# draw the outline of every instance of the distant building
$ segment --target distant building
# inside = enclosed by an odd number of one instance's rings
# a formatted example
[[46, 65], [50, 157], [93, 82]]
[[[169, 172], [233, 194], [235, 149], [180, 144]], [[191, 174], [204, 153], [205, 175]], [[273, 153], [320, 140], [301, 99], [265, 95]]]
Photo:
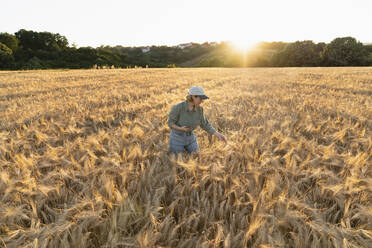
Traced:
[[144, 47], [140, 49], [143, 51], [141, 52], [146, 53], [150, 51], [150, 47]]
[[218, 45], [218, 43], [216, 42], [205, 42], [201, 45], [204, 47], [214, 47]]
[[192, 43], [183, 43], [185, 44], [180, 44], [176, 47], [183, 49], [189, 47], [193, 46], [192, 45]]

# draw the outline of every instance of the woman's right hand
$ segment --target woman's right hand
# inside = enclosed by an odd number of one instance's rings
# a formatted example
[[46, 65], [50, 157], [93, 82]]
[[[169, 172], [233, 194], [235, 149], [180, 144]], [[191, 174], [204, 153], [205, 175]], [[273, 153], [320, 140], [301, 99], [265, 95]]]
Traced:
[[181, 131], [188, 132], [190, 131], [190, 127], [184, 126], [182, 126], [181, 129]]

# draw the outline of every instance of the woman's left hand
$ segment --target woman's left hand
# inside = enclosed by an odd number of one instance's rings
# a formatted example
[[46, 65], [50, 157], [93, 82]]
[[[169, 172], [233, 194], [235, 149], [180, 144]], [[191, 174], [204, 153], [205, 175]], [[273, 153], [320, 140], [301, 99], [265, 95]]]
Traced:
[[216, 135], [214, 136], [218, 136], [216, 137], [220, 139], [218, 140], [224, 141], [226, 144], [227, 140], [226, 137], [222, 134], [217, 132], [213, 133]]

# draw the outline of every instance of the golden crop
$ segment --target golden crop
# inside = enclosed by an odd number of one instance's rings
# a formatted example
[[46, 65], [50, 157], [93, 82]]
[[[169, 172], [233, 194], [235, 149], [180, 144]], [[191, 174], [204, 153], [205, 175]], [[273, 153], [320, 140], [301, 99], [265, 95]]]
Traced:
[[[372, 104], [372, 67], [326, 68], [145, 69], [69, 70], [0, 72], [0, 247], [372, 247]], [[205, 113], [213, 127], [227, 137], [228, 143], [223, 143], [200, 129], [195, 130], [201, 151], [197, 154], [176, 156], [168, 152], [169, 129], [167, 125], [168, 114], [172, 105], [184, 99], [188, 89], [195, 85], [203, 87], [210, 99], [203, 103]]]

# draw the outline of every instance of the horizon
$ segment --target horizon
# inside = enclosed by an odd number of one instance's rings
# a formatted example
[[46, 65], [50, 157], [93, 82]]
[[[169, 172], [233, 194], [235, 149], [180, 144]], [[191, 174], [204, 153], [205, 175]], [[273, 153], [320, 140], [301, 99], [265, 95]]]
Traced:
[[286, 0], [279, 2], [270, 0], [256, 1], [231, 1], [227, 4], [223, 1], [179, 1], [175, 3], [169, 0], [164, 0], [156, 3], [144, 0], [135, 2], [110, 0], [102, 4], [97, 1], [74, 1], [68, 0], [59, 5], [41, 0], [12, 2], [7, 0], [2, 3], [4, 10], [0, 17], [0, 21], [5, 24], [0, 32], [14, 33], [21, 29], [43, 32], [59, 33], [67, 38], [70, 46], [85, 47], [113, 46], [134, 47], [157, 46], [175, 46], [186, 43], [197, 43], [230, 41], [241, 46], [248, 46], [260, 42], [291, 42], [307, 40], [311, 40], [316, 43], [323, 42], [328, 43], [336, 38], [350, 36], [365, 44], [372, 44], [372, 38], [368, 31], [368, 24], [372, 22], [372, 3], [365, 0], [345, 1], [296, 1]]
[[[121, 44], [111, 45], [102, 44], [101, 46], [104, 46], [115, 47], [119, 46], [127, 48], [129, 47], [133, 48], [150, 47], [155, 46], [159, 46], [176, 47], [180, 45], [186, 44], [190, 44], [192, 43], [201, 45], [205, 43], [215, 43], [219, 44], [223, 42], [226, 42], [231, 44], [232, 45], [237, 45], [231, 40], [222, 40], [220, 41], [214, 41], [194, 42], [196, 41], [185, 42], [173, 45], [166, 44], [154, 45], [141, 45], [129, 46], [125, 46]], [[257, 45], [260, 43], [275, 43], [273, 42], [281, 43], [279, 42], [286, 43], [292, 43], [298, 41], [306, 41], [304, 40], [283, 41], [282, 40], [276, 41], [278, 40], [269, 41], [261, 40], [263, 41], [259, 41], [249, 44], [252, 46]], [[64, 35], [65, 34], [58, 33], [58, 34], [66, 37], [68, 41], [69, 45], [67, 46], [72, 47], [77, 44], [75, 44], [70, 41], [69, 38]], [[372, 45], [372, 42], [364, 42], [360, 41], [357, 37], [352, 37], [354, 38], [358, 41], [362, 42], [363, 45]], [[46, 32], [55, 33], [47, 30], [40, 31], [32, 30], [28, 30], [26, 31], [42, 32]], [[328, 42], [322, 41], [317, 41], [317, 42], [312, 40], [315, 44], [323, 42], [328, 43], [333, 40], [333, 39], [329, 41]], [[77, 48], [84, 47], [98, 48], [99, 46], [94, 47], [90, 46], [77, 46]], [[343, 38], [341, 37], [335, 37], [334, 39], [339, 38]], [[1, 30], [0, 31], [0, 33], [4, 33]], [[19, 31], [18, 29], [16, 32]], [[14, 31], [13, 33], [10, 34], [14, 34]]]

